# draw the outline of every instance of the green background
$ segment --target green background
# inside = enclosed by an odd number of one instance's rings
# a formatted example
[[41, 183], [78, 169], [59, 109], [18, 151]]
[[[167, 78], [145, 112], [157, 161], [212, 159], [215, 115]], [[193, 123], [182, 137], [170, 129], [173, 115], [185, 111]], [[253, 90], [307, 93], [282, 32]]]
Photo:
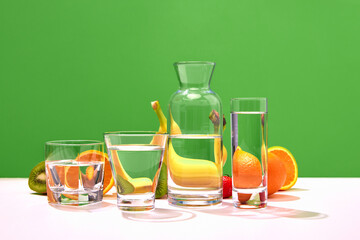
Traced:
[[[258, 96], [269, 98], [269, 146], [279, 145], [288, 148], [294, 155], [298, 163], [300, 176], [345, 176], [360, 177], [360, 164], [358, 151], [359, 133], [360, 29], [360, 2], [356, 0], [275, 0], [271, 1], [227, 0], [108, 1], [71, 0], [57, 1], [40, 0], [36, 1], [12, 1], [0, 0], [0, 132], [1, 160], [0, 177], [27, 177], [32, 167], [44, 158], [44, 143], [49, 140], [68, 139], [102, 139], [103, 131], [118, 130], [156, 130], [158, 126], [157, 118], [150, 105], [151, 101], [158, 99], [166, 113], [169, 96], [178, 89], [178, 83], [172, 62], [183, 60], [207, 60], [217, 62], [211, 86], [222, 99], [228, 123], [230, 98]], [[225, 144], [230, 151], [230, 123], [224, 136]], [[229, 157], [224, 173], [230, 173]]]

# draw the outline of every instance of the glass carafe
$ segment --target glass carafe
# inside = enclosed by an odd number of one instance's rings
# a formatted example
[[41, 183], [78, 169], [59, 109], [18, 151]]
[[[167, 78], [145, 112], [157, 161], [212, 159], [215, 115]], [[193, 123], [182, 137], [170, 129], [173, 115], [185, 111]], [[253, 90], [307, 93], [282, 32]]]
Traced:
[[168, 200], [170, 204], [184, 206], [207, 206], [219, 204], [222, 200], [222, 134], [223, 124], [222, 105], [220, 99], [217, 94], [210, 89], [210, 82], [215, 65], [213, 62], [178, 62], [174, 64], [180, 84], [179, 90], [172, 95], [169, 105], [168, 130], [170, 134], [168, 156]]

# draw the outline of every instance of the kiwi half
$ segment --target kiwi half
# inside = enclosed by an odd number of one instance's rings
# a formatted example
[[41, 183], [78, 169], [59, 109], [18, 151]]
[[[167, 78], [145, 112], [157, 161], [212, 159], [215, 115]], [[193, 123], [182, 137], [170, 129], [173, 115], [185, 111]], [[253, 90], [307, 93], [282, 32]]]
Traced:
[[166, 193], [167, 195], [167, 167], [165, 163], [163, 163], [160, 171], [160, 175], [159, 177], [157, 186], [155, 194], [155, 198], [158, 198], [156, 199], [163, 197]]
[[126, 194], [133, 193], [135, 189], [133, 185], [128, 181], [121, 177], [122, 176], [117, 175], [116, 178], [116, 182], [117, 190], [118, 194]]
[[28, 184], [31, 190], [36, 191], [34, 192], [46, 194], [46, 178], [45, 165], [45, 161], [42, 161], [33, 168], [31, 172], [28, 180]]

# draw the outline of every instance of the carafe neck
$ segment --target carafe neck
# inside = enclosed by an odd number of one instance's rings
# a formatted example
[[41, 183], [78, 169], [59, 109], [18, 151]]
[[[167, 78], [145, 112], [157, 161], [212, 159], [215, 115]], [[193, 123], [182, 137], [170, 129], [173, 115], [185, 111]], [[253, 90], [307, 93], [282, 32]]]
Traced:
[[195, 88], [202, 89], [206, 89], [210, 88], [210, 83], [212, 75], [214, 70], [215, 64], [214, 62], [207, 62], [189, 61], [184, 62], [178, 62], [174, 64], [175, 69], [180, 83], [180, 89], [190, 89]]

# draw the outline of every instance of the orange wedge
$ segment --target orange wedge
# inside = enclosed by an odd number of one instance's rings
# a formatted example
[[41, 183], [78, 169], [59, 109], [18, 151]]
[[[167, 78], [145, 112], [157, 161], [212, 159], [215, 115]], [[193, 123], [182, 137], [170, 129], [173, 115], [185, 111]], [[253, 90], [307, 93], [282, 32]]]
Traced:
[[79, 167], [77, 166], [66, 166], [64, 167], [65, 171], [65, 185], [69, 188], [73, 189], [77, 189], [79, 186]]
[[[114, 180], [112, 176], [111, 168], [107, 154], [96, 150], [89, 150], [84, 152], [83, 152], [74, 160], [77, 161], [83, 161], [87, 162], [90, 161], [104, 161], [104, 173], [103, 190], [103, 194], [105, 194], [112, 188], [114, 184]], [[92, 172], [90, 168], [89, 170], [86, 171], [86, 173], [87, 177], [91, 179], [93, 174], [93, 170]]]
[[93, 166], [89, 166], [86, 170], [86, 175], [87, 179], [91, 181], [94, 177], [94, 175], [95, 171]]
[[284, 164], [286, 169], [286, 179], [283, 185], [280, 189], [281, 190], [287, 190], [291, 188], [296, 183], [298, 176], [298, 169], [297, 164], [294, 157], [291, 153], [290, 151], [285, 148], [279, 146], [275, 146], [268, 149], [269, 154], [270, 152], [274, 154], [279, 157]]

